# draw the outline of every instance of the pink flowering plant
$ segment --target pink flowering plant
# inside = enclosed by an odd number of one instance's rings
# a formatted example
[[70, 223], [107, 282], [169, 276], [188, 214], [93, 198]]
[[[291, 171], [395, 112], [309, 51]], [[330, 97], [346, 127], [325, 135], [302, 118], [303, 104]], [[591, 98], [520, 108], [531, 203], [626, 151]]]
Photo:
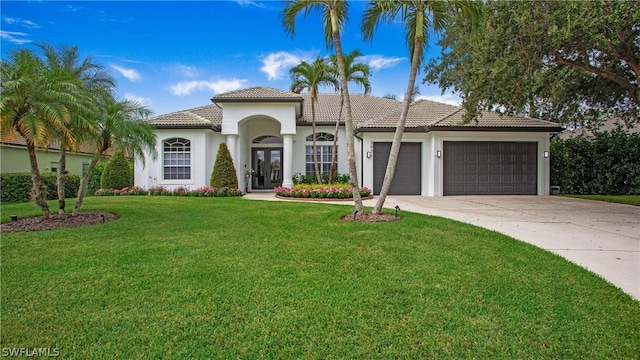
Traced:
[[[275, 187], [275, 194], [282, 197], [299, 198], [337, 199], [349, 199], [353, 198], [350, 184], [335, 184], [331, 185], [319, 184], [298, 184], [290, 188], [288, 187]], [[371, 189], [364, 187], [359, 190], [362, 197], [367, 197], [371, 196]]]
[[243, 196], [244, 194], [240, 189], [227, 187], [219, 188], [208, 186], [203, 187], [193, 190], [183, 186], [179, 186], [171, 190], [163, 186], [155, 186], [148, 189], [148, 190], [138, 186], [128, 187], [120, 189], [99, 189], [95, 192], [95, 196], [113, 196], [118, 195], [122, 196], [129, 195], [171, 196], [209, 197], [220, 197]]

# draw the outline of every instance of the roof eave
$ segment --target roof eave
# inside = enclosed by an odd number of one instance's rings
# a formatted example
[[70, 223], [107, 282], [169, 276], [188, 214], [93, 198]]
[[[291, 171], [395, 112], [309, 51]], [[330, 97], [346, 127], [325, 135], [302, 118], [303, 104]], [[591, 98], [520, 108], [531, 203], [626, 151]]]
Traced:
[[216, 132], [220, 132], [221, 130], [221, 126], [219, 125], [201, 124], [195, 124], [191, 125], [187, 124], [161, 125], [158, 125], [152, 124], [153, 127], [157, 129], [206, 129], [211, 130]]
[[542, 126], [528, 127], [491, 127], [485, 126], [483, 127], [479, 126], [432, 126], [427, 128], [430, 131], [474, 131], [497, 132], [559, 132], [565, 129], [561, 127], [546, 127]]

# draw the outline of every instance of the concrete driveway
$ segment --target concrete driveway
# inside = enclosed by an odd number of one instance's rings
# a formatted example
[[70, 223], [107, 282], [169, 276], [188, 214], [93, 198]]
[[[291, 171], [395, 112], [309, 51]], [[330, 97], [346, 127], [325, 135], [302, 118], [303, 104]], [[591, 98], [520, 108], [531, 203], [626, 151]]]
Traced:
[[[595, 201], [552, 196], [461, 196], [439, 197], [403, 196], [388, 196], [384, 207], [393, 208], [398, 205], [401, 210], [448, 218], [494, 230], [560, 255], [569, 260], [599, 275], [632, 296], [635, 300], [640, 300], [640, 207]], [[277, 200], [272, 192], [246, 194], [247, 199]], [[374, 206], [376, 199], [365, 200], [365, 206]], [[353, 204], [342, 202], [330, 202], [342, 204]]]
[[[640, 207], [602, 202], [553, 196], [460, 196], [446, 197], [388, 196], [384, 207], [394, 208], [397, 204], [402, 210], [448, 218], [494, 230], [560, 255], [569, 260], [599, 275], [632, 296], [635, 300], [640, 300]], [[368, 200], [367, 205], [375, 204], [373, 200]]]

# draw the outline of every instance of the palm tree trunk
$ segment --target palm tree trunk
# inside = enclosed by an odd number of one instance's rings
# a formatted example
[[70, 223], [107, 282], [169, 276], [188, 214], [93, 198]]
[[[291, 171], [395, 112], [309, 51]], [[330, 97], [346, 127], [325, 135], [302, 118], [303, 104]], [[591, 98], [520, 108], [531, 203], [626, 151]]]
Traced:
[[341, 101], [339, 114], [334, 131], [334, 137], [332, 149], [332, 155], [330, 168], [329, 183], [334, 184], [336, 180], [337, 172], [336, 160], [337, 152], [337, 142], [340, 123], [340, 117], [341, 119], [344, 103], [344, 99], [345, 98], [341, 97]]
[[65, 184], [66, 162], [66, 148], [64, 145], [60, 145], [60, 151], [59, 164], [57, 174], [57, 191], [59, 208], [58, 213], [60, 215], [64, 215], [66, 203], [65, 202]]
[[72, 216], [76, 216], [78, 215], [88, 188], [89, 182], [93, 171], [99, 161], [101, 157], [101, 153], [98, 153], [92, 160], [81, 180], [80, 185], [78, 192], [78, 197], [73, 211]]
[[354, 137], [351, 104], [348, 89], [348, 85], [345, 71], [345, 67], [339, 32], [335, 10], [330, 11], [332, 27], [332, 33], [338, 65], [338, 69], [342, 94], [342, 98], [344, 102], [346, 111], [345, 118], [345, 128], [347, 144], [347, 158], [353, 197], [356, 209], [360, 214], [364, 213], [364, 209], [360, 192], [358, 181], [354, 144]]
[[312, 108], [312, 135], [313, 139], [312, 146], [313, 158], [315, 174], [317, 183], [320, 184], [322, 183], [319, 169], [317, 153], [316, 134], [316, 129], [315, 108], [315, 104], [314, 95], [313, 91], [311, 94]]
[[414, 42], [414, 47], [408, 85], [404, 97], [402, 110], [396, 128], [389, 156], [382, 187], [377, 201], [372, 213], [375, 214], [380, 214], [390, 188], [394, 175], [405, 126], [407, 116], [410, 104], [411, 98], [420, 61], [420, 55], [422, 50], [423, 40], [423, 36], [416, 36]]
[[[33, 186], [32, 189], [32, 194], [34, 201], [37, 205], [41, 207], [43, 214], [46, 218], [50, 218], [50, 210], [48, 205], [47, 200], [46, 188], [42, 181], [37, 161], [35, 146], [32, 141], [27, 141], [27, 146], [31, 168], [31, 174]], [[21, 135], [23, 134], [19, 131]]]

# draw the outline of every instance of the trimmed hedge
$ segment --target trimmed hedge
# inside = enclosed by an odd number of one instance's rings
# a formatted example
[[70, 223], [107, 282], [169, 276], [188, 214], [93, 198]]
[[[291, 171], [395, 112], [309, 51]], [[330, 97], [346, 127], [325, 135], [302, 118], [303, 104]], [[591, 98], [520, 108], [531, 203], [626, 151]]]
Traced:
[[234, 164], [226, 143], [221, 143], [218, 150], [214, 166], [210, 180], [210, 185], [215, 188], [231, 188], [235, 189], [238, 188], [238, 181]]
[[130, 164], [125, 157], [123, 151], [118, 151], [111, 158], [106, 165], [102, 174], [100, 187], [104, 189], [119, 189], [132, 186], [132, 177]]
[[[29, 202], [31, 199], [31, 192], [32, 184], [31, 173], [7, 173], [5, 174], [0, 174], [0, 198], [2, 202]], [[47, 200], [57, 199], [57, 173], [41, 173], [42, 180], [45, 185], [47, 193]], [[80, 181], [80, 177], [72, 174], [67, 174], [65, 177], [65, 198], [75, 198], [78, 192]]]
[[551, 185], [560, 186], [561, 193], [568, 194], [595, 195], [631, 195], [640, 194], [640, 133], [630, 134], [622, 130], [615, 130], [610, 132], [596, 133], [594, 138], [577, 137], [564, 140], [555, 138], [550, 144], [551, 162]]

